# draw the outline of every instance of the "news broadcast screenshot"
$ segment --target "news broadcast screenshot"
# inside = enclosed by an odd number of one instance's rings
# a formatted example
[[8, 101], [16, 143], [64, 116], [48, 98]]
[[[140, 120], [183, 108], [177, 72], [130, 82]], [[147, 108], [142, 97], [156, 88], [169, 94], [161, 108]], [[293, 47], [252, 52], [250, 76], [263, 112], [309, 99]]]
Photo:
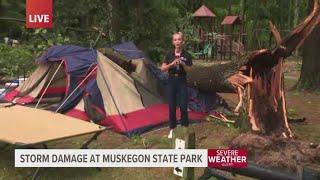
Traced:
[[266, 179], [283, 180], [320, 180], [320, 0], [118, 0], [0, 0], [0, 180], [15, 179], [85, 179], [148, 180], [152, 179], [211, 180]]

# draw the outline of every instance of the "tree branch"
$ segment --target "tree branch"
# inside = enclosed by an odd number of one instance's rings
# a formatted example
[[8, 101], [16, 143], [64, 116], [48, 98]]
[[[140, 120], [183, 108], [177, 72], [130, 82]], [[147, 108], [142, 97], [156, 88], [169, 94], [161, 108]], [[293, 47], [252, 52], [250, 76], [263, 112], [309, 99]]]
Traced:
[[269, 22], [269, 27], [275, 39], [278, 46], [280, 45], [282, 41], [281, 36], [278, 30], [274, 24], [273, 26], [273, 24], [270, 20]]
[[13, 18], [7, 17], [0, 17], [0, 20], [10, 21], [14, 21], [22, 23], [25, 23], [26, 21], [22, 19]]

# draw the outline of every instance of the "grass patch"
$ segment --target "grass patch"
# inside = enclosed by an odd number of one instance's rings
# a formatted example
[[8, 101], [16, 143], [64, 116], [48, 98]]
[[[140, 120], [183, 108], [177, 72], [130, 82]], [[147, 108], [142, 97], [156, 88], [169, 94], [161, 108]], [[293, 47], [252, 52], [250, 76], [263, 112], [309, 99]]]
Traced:
[[287, 115], [289, 119], [295, 119], [299, 118], [299, 114], [297, 113], [295, 109], [291, 108], [288, 108], [287, 111]]

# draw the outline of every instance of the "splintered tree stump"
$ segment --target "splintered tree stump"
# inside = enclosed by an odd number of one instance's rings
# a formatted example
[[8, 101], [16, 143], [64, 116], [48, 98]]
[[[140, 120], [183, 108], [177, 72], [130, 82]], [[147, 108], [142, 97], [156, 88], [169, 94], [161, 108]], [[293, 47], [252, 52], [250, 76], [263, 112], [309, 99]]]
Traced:
[[[242, 57], [238, 60], [226, 64], [214, 65], [209, 67], [197, 66], [192, 69], [188, 74], [188, 85], [202, 90], [212, 92], [220, 92], [237, 91], [239, 96], [239, 103], [235, 109], [235, 113], [240, 115], [243, 120], [250, 122], [251, 129], [265, 134], [276, 133], [283, 135], [285, 137], [292, 137], [293, 135], [288, 123], [286, 108], [286, 103], [284, 89], [283, 64], [285, 58], [291, 55], [293, 51], [300, 47], [313, 30], [320, 20], [320, 11], [319, 4], [320, 0], [314, 0], [313, 10], [310, 15], [289, 34], [286, 38], [282, 39], [276, 27], [270, 21], [270, 29], [275, 38], [276, 44], [273, 49], [263, 49], [252, 52]], [[244, 125], [248, 124], [239, 122]]]

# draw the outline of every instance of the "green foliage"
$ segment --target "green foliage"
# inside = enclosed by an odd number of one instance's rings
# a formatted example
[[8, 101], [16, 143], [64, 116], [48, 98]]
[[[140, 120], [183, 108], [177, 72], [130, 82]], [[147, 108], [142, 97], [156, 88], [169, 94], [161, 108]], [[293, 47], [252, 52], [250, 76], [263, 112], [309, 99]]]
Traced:
[[[151, 0], [147, 1], [141, 0], [123, 0], [119, 1], [113, 0], [54, 0], [54, 29], [42, 30], [25, 29], [24, 23], [0, 20], [0, 38], [7, 36], [11, 38], [18, 39], [22, 44], [26, 44], [30, 50], [38, 54], [51, 45], [62, 44], [73, 44], [91, 48], [101, 47], [123, 41], [132, 41], [137, 44], [139, 48], [145, 51], [151, 59], [157, 62], [161, 61], [164, 57], [166, 51], [171, 48], [171, 34], [175, 31], [181, 31], [185, 33], [187, 39], [186, 44], [187, 48], [191, 49], [196, 42], [196, 35], [194, 31], [194, 26], [198, 20], [192, 18], [192, 13], [203, 4], [210, 8], [217, 16], [215, 22], [219, 31], [220, 29], [220, 23], [226, 15], [236, 15], [240, 14], [240, 0], [227, 1], [223, 0], [206, 0], [202, 1], [180, 0], [175, 1], [171, 0]], [[268, 46], [270, 39], [270, 34], [268, 28], [268, 21], [270, 20], [280, 29], [290, 30], [293, 26], [294, 0], [283, 1], [275, 0], [245, 0], [245, 20], [244, 24], [247, 34], [246, 40], [252, 49], [257, 48], [259, 44], [263, 47]], [[24, 20], [25, 15], [25, 1], [18, 1], [0, 0], [0, 17], [13, 17]], [[300, 16], [300, 21], [307, 13], [308, 2], [304, 1], [299, 4]], [[286, 31], [281, 31], [282, 35], [286, 35]], [[103, 37], [97, 29], [105, 34]]]
[[145, 140], [145, 138], [142, 138], [144, 137], [137, 135], [135, 135], [131, 138], [133, 143], [136, 144], [142, 144]]
[[244, 98], [243, 102], [244, 106], [243, 105], [240, 109], [239, 116], [236, 117], [236, 121], [235, 126], [238, 128], [239, 128], [240, 133], [241, 132], [249, 132], [251, 129], [251, 125], [249, 121], [249, 114], [248, 109], [245, 105], [249, 103], [247, 98]]
[[0, 60], [0, 65], [2, 73], [4, 73], [9, 76], [13, 77], [17, 75], [18, 73], [22, 74], [24, 69], [26, 72], [27, 73], [32, 71], [34, 67], [34, 63], [33, 55], [27, 48], [23, 46], [19, 47], [10, 47], [6, 45], [2, 44], [0, 44], [0, 55], [1, 53]]
[[[10, 0], [0, 0], [0, 17], [13, 17], [19, 19], [24, 19], [25, 17], [25, 6], [24, 1]], [[0, 37], [7, 36], [8, 36], [12, 38], [20, 38], [21, 36], [23, 26], [24, 25], [18, 22], [13, 22], [1, 21], [0, 19]]]
[[[207, 121], [211, 122], [216, 125], [220, 126], [224, 126], [230, 128], [235, 128], [235, 124], [233, 123], [225, 122], [219, 119], [215, 118], [211, 116], [207, 116], [206, 119]], [[227, 118], [230, 120], [230, 117]], [[235, 117], [232, 117], [233, 120]]]
[[287, 117], [290, 119], [295, 119], [299, 118], [299, 114], [297, 113], [295, 109], [291, 108], [288, 108], [287, 111]]
[[71, 42], [70, 41], [69, 37], [63, 36], [59, 33], [51, 33], [46, 29], [37, 29], [33, 31], [27, 30], [29, 29], [24, 29], [23, 32], [24, 37], [32, 41], [32, 43], [25, 44], [26, 47], [31, 51], [38, 56], [45, 50], [49, 47], [55, 45], [69, 44]]

